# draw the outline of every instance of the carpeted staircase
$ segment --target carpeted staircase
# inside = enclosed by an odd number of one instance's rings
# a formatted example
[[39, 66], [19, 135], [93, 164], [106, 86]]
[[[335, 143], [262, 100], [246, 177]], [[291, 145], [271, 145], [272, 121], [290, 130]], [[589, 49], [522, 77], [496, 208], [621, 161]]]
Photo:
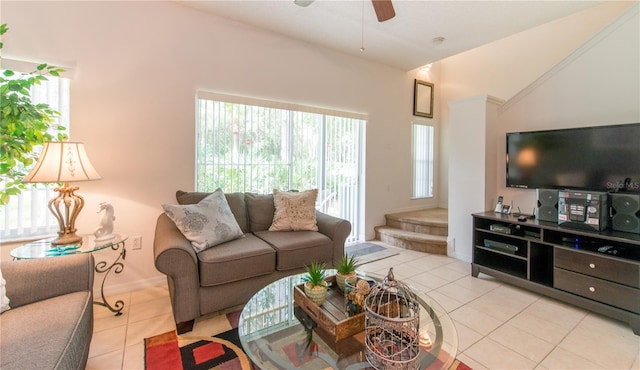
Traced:
[[435, 254], [447, 255], [448, 215], [448, 209], [437, 208], [417, 211], [396, 213], [385, 215], [386, 225], [374, 227], [376, 239], [400, 248]]

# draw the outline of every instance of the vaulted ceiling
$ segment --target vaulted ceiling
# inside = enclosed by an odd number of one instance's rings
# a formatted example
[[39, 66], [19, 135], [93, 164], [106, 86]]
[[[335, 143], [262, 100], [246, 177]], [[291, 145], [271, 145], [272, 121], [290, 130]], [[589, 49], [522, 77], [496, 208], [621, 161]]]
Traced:
[[329, 48], [408, 71], [442, 59], [603, 3], [603, 1], [524, 1], [516, 0], [506, 1], [419, 1], [393, 0], [396, 17], [379, 23], [370, 0], [316, 0], [306, 7], [296, 5], [293, 0], [247, 1], [189, 1], [177, 0], [178, 3], [249, 25]]

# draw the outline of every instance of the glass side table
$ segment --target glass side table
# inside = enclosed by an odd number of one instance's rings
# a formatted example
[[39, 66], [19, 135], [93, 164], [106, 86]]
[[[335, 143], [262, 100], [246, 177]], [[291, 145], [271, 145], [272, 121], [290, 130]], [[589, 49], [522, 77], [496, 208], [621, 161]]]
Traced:
[[92, 253], [110, 248], [119, 252], [115, 260], [109, 265], [107, 261], [101, 261], [96, 263], [95, 268], [95, 272], [104, 274], [100, 289], [101, 297], [101, 301], [94, 300], [94, 304], [102, 306], [107, 308], [117, 316], [121, 315], [125, 303], [121, 300], [117, 300], [112, 306], [106, 299], [104, 293], [104, 285], [107, 277], [112, 271], [117, 274], [121, 273], [124, 268], [124, 260], [126, 256], [125, 240], [129, 237], [125, 235], [115, 234], [114, 238], [102, 241], [97, 241], [93, 235], [84, 235], [82, 243], [75, 244], [52, 246], [51, 241], [55, 238], [49, 238], [27, 243], [12, 250], [9, 254], [15, 259], [28, 259], [54, 257], [83, 253]]

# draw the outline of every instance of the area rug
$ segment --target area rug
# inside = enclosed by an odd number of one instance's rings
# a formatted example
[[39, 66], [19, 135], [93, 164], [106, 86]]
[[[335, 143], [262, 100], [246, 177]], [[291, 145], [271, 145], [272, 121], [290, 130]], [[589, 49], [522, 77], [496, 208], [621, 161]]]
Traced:
[[[209, 337], [186, 334], [179, 336], [173, 331], [165, 333], [145, 339], [145, 369], [150, 370], [207, 370], [211, 369], [222, 370], [258, 370], [258, 366], [253, 365], [243, 350], [238, 335], [237, 324], [240, 311], [225, 315], [232, 329]], [[314, 358], [317, 353], [323, 351], [320, 347], [313, 343], [308, 347], [302, 343], [293, 343], [282, 348], [293, 364], [300, 366]], [[471, 370], [471, 368], [456, 359], [447, 370]], [[308, 348], [301, 352], [300, 346]]]
[[350, 245], [345, 247], [345, 254], [351, 256], [355, 256], [358, 262], [358, 266], [380, 260], [399, 254], [399, 252], [384, 247], [380, 245], [368, 242], [358, 243], [359, 244]]
[[232, 329], [212, 336], [199, 336], [187, 334], [178, 336], [175, 330], [145, 339], [145, 369], [152, 370], [207, 370], [211, 369], [230, 370], [257, 370], [256, 366], [252, 364], [243, 350], [239, 339], [237, 327], [240, 310], [224, 315]]

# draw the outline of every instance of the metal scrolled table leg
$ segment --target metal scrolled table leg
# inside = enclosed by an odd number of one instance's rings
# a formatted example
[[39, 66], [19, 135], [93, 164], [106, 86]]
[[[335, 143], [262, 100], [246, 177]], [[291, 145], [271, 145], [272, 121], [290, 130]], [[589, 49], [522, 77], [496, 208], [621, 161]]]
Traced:
[[121, 273], [124, 268], [123, 260], [125, 259], [126, 255], [125, 240], [112, 245], [111, 248], [117, 251], [121, 246], [121, 250], [116, 259], [111, 265], [107, 266], [107, 262], [105, 261], [98, 262], [95, 267], [96, 273], [105, 273], [100, 290], [102, 301], [94, 301], [94, 304], [108, 308], [110, 311], [115, 313], [115, 316], [120, 316], [124, 307], [124, 302], [121, 300], [116, 301], [114, 305], [109, 304], [104, 295], [104, 285], [108, 275], [113, 270], [117, 274]]

